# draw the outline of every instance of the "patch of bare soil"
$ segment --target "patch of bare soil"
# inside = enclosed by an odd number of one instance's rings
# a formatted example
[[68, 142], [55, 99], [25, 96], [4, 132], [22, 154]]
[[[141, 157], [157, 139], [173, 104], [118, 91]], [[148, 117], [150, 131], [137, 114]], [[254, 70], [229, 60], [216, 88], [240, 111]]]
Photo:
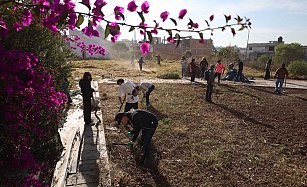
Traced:
[[[214, 89], [213, 104], [205, 103], [204, 98], [205, 90], [204, 85], [170, 84], [157, 84], [151, 98], [152, 106], [148, 109], [159, 117], [159, 125], [153, 139], [152, 154], [149, 164], [144, 167], [138, 166], [138, 160], [125, 145], [116, 145], [112, 143], [127, 143], [128, 139], [125, 134], [109, 128], [114, 126], [113, 120], [116, 113], [119, 109], [119, 103], [116, 95], [117, 85], [100, 84], [100, 91], [106, 96], [102, 102], [103, 116], [103, 121], [106, 126], [106, 137], [108, 145], [108, 151], [112, 165], [112, 185], [117, 186], [207, 186], [307, 186], [307, 180], [307, 95], [306, 90], [294, 90], [288, 89], [284, 95], [275, 95], [272, 88], [267, 88], [223, 85]], [[144, 109], [144, 103], [140, 102], [139, 107]]]

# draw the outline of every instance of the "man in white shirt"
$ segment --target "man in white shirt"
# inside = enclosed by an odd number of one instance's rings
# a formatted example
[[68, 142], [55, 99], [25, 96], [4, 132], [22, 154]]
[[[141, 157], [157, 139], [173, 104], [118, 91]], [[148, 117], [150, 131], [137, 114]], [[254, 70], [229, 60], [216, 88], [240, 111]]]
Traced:
[[149, 107], [150, 105], [149, 97], [152, 91], [154, 90], [155, 86], [153, 84], [145, 82], [142, 83], [136, 86], [136, 88], [138, 91], [142, 91], [143, 92], [143, 96], [147, 97], [146, 98], [146, 106]]
[[128, 112], [129, 110], [133, 108], [134, 109], [138, 109], [138, 103], [139, 99], [137, 95], [136, 96], [132, 95], [132, 93], [135, 87], [135, 84], [129, 81], [124, 82], [124, 80], [122, 79], [118, 79], [117, 81], [117, 85], [119, 85], [118, 93], [118, 97], [121, 104], [123, 104], [124, 100], [125, 99], [126, 99], [126, 103], [125, 107], [124, 112]]

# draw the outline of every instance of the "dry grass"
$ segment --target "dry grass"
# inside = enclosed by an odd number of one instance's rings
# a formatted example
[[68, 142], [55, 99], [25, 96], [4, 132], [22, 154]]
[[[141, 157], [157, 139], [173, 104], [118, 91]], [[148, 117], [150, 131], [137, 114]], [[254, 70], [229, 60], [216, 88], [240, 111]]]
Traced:
[[[214, 88], [220, 93], [218, 98], [214, 96], [213, 100], [215, 104], [205, 103], [203, 97], [205, 92], [204, 85], [164, 84], [156, 84], [156, 90], [152, 93], [151, 100], [153, 107], [148, 109], [157, 115], [160, 122], [153, 139], [152, 155], [149, 168], [144, 168], [137, 166], [135, 159], [125, 146], [113, 146], [112, 142], [127, 143], [128, 139], [125, 135], [116, 131], [106, 129], [106, 136], [109, 154], [113, 169], [111, 173], [113, 185], [128, 186], [249, 186], [307, 186], [307, 141], [306, 137], [307, 131], [306, 121], [307, 93], [303, 91], [288, 89], [286, 95], [281, 96], [272, 94], [273, 90], [269, 88], [257, 88], [241, 86], [222, 86]], [[154, 63], [152, 69], [147, 69], [149, 65], [145, 66], [145, 72], [139, 72], [137, 67], [131, 68], [129, 62], [105, 61], [93, 61], [89, 62], [76, 62], [74, 76], [81, 75], [85, 71], [91, 71], [95, 77], [110, 73], [117, 77], [126, 77], [139, 80], [143, 78], [156, 77], [159, 73], [180, 70], [180, 64], [163, 62], [161, 68]], [[117, 86], [113, 84], [100, 84], [100, 92], [105, 95], [102, 101], [103, 121], [105, 126], [113, 126], [114, 116], [120, 107], [116, 94]], [[144, 103], [140, 102], [139, 107], [145, 109]], [[93, 64], [98, 68], [88, 70]], [[243, 71], [247, 75], [248, 67]]]
[[[300, 98], [307, 99], [307, 95], [304, 91], [291, 90], [284, 96], [272, 95], [272, 90], [264, 88], [255, 88], [228, 86], [221, 86], [219, 101], [214, 97], [215, 104], [205, 103], [203, 98], [204, 92], [203, 85], [157, 84], [157, 89], [152, 93], [152, 99], [153, 108], [148, 109], [160, 118], [159, 125], [154, 137], [153, 157], [149, 168], [145, 170], [139, 168], [124, 147], [109, 147], [111, 159], [117, 165], [117, 170], [125, 173], [124, 186], [210, 186], [302, 186], [307, 185], [307, 142], [306, 135], [307, 129], [304, 118], [307, 114], [305, 109], [307, 105]], [[116, 85], [105, 85], [111, 90], [109, 100], [104, 103], [104, 121], [106, 125], [110, 124], [118, 108], [115, 92]], [[107, 131], [107, 140], [112, 141], [126, 141], [122, 135]], [[115, 175], [114, 186], [118, 179]], [[144, 108], [144, 104], [140, 103], [140, 108]], [[278, 102], [280, 107], [275, 108]], [[284, 108], [289, 109], [284, 112]]]

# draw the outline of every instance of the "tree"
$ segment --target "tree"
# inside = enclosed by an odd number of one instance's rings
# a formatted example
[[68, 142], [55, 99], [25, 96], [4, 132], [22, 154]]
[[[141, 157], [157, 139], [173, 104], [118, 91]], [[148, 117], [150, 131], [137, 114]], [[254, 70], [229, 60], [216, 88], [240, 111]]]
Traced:
[[295, 76], [306, 76], [307, 78], [307, 62], [302, 60], [298, 61], [292, 61], [287, 68], [288, 68], [290, 74], [294, 75]]
[[257, 60], [259, 63], [264, 64], [265, 63], [269, 60], [269, 56], [265, 54], [263, 55], [261, 55]]
[[296, 43], [292, 43], [290, 44], [280, 44], [276, 47], [274, 57], [274, 61], [280, 64], [284, 63], [287, 65], [292, 61], [296, 61], [304, 59], [304, 51], [301, 45], [301, 44]]
[[221, 49], [220, 49], [217, 54], [217, 57], [222, 60], [222, 61], [231, 63], [236, 62], [239, 58], [239, 54], [238, 50], [233, 47], [225, 47]]
[[129, 51], [129, 49], [126, 44], [122, 43], [114, 43], [116, 44], [112, 45], [112, 49], [116, 50], [118, 52], [125, 52]]

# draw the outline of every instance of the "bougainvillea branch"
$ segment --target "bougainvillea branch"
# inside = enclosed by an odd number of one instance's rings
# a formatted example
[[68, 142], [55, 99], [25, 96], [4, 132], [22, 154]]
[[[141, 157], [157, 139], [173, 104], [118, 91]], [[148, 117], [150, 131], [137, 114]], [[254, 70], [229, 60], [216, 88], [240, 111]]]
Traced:
[[[141, 35], [147, 34], [149, 42], [150, 44], [152, 41], [152, 34], [158, 34], [158, 30], [162, 31], [166, 31], [169, 36], [168, 42], [177, 43], [177, 47], [180, 40], [180, 33], [197, 33], [200, 37], [199, 43], [203, 43], [204, 32], [209, 31], [212, 36], [215, 30], [220, 30], [225, 31], [228, 27], [234, 37], [238, 31], [251, 28], [251, 24], [250, 19], [244, 17], [244, 19], [239, 16], [232, 18], [231, 15], [225, 15], [225, 25], [221, 26], [211, 26], [215, 16], [211, 15], [208, 19], [205, 19], [206, 26], [204, 27], [190, 19], [187, 25], [187, 29], [177, 29], [177, 21], [184, 19], [188, 13], [188, 9], [182, 9], [178, 14], [178, 20], [169, 17], [169, 12], [165, 11], [160, 14], [160, 17], [163, 23], [168, 19], [174, 23], [175, 27], [173, 28], [166, 28], [161, 26], [154, 20], [155, 25], [151, 26], [146, 23], [145, 15], [149, 12], [150, 6], [149, 2], [145, 1], [139, 6], [134, 1], [128, 2], [126, 10], [132, 13], [137, 13], [141, 19], [141, 23], [137, 25], [130, 24], [125, 22], [120, 22], [125, 20], [124, 14], [125, 8], [120, 6], [114, 6], [114, 14], [116, 22], [105, 19], [102, 9], [107, 3], [103, 0], [96, 0], [92, 8], [91, 4], [89, 0], [82, 0], [81, 4], [88, 8], [88, 12], [76, 12], [74, 9], [76, 5], [71, 0], [67, 0], [62, 3], [59, 0], [50, 2], [46, 0], [33, 0], [32, 3], [28, 3], [11, 0], [7, 1], [3, 1], [2, 4], [12, 3], [12, 4], [26, 9], [28, 15], [32, 15], [30, 10], [34, 13], [35, 7], [39, 7], [37, 15], [42, 22], [42, 25], [54, 32], [58, 32], [59, 30], [68, 28], [73, 30], [80, 27], [85, 20], [86, 16], [88, 19], [88, 26], [84, 27], [82, 30], [84, 34], [90, 37], [98, 37], [104, 33], [100, 33], [95, 29], [99, 24], [101, 22], [105, 22], [106, 26], [104, 35], [106, 38], [111, 34], [111, 41], [114, 42], [119, 38], [121, 26], [130, 27], [130, 31], [135, 29], [139, 29]], [[19, 23], [15, 23], [14, 27], [17, 31], [22, 29]], [[25, 17], [23, 22], [28, 24], [32, 21]], [[228, 23], [232, 20], [236, 21], [233, 23]], [[234, 27], [240, 27], [236, 30]]]

